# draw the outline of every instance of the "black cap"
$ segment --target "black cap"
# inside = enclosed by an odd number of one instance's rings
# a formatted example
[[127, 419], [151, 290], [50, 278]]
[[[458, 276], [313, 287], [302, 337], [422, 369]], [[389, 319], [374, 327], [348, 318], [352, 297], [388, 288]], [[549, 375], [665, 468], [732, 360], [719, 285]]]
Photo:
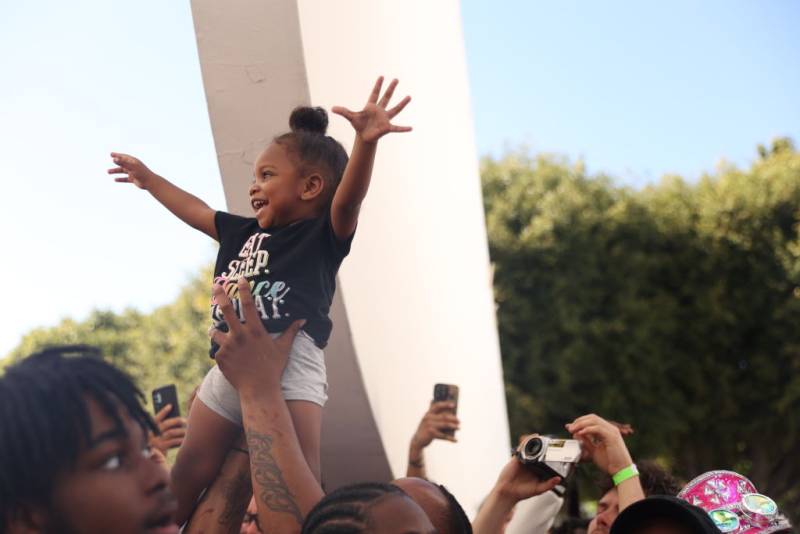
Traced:
[[704, 510], [676, 497], [668, 496], [651, 496], [627, 507], [616, 519], [611, 527], [610, 534], [629, 534], [636, 531], [653, 519], [662, 518], [672, 520], [686, 527], [692, 532], [698, 534], [721, 534], [710, 517]]

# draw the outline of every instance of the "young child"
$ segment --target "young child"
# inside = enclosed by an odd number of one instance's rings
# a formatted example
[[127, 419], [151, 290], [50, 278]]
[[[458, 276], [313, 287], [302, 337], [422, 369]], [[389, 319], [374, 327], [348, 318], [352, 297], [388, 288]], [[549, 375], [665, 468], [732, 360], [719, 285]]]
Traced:
[[[115, 180], [134, 184], [150, 193], [177, 217], [220, 242], [213, 283], [222, 285], [238, 310], [238, 281], [242, 276], [248, 281], [264, 325], [271, 334], [276, 336], [296, 320], [306, 319], [303, 331], [296, 337], [282, 381], [282, 387], [306, 461], [319, 481], [320, 477], [320, 441], [322, 408], [327, 398], [326, 370], [322, 351], [333, 327], [328, 315], [335, 288], [335, 276], [344, 257], [348, 254], [358, 219], [359, 210], [368, 188], [378, 140], [388, 132], [408, 132], [411, 128], [392, 125], [391, 120], [410, 102], [408, 95], [391, 109], [387, 108], [398, 81], [393, 80], [381, 97], [382, 77], [377, 80], [365, 107], [359, 113], [337, 106], [331, 110], [347, 119], [357, 132], [349, 162], [342, 145], [326, 134], [328, 115], [320, 108], [297, 107], [290, 116], [291, 132], [278, 136], [260, 155], [254, 165], [254, 180], [249, 190], [254, 219], [218, 211], [149, 170], [142, 162], [130, 155], [111, 153], [115, 166], [109, 173], [126, 175]], [[189, 416], [186, 436], [172, 471], [173, 488], [179, 503], [177, 518], [180, 525], [187, 519], [202, 491], [210, 484], [235, 438], [241, 433], [241, 410], [237, 393], [215, 365], [205, 377]], [[217, 303], [212, 303], [212, 318], [216, 327], [226, 331]]]

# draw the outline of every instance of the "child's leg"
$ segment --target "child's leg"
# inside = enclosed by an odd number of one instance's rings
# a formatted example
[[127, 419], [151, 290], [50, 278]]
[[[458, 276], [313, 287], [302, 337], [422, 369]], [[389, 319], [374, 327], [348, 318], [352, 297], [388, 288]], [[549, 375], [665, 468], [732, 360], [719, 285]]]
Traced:
[[322, 407], [314, 402], [299, 400], [288, 400], [287, 404], [304, 457], [317, 481], [321, 483], [321, 468], [320, 451]]
[[188, 419], [186, 437], [178, 453], [175, 464], [171, 471], [172, 489], [178, 501], [177, 521], [180, 526], [188, 519], [202, 491], [209, 486], [214, 479], [234, 441], [241, 431], [239, 426], [211, 410], [197, 397], [194, 401]]

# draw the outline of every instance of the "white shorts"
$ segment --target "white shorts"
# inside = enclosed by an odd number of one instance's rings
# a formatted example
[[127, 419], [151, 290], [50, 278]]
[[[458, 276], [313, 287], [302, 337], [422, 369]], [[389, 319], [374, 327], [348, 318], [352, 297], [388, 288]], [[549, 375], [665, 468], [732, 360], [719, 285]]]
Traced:
[[[294, 340], [286, 368], [281, 379], [282, 390], [285, 401], [300, 400], [313, 402], [324, 407], [327, 400], [327, 379], [323, 352], [306, 332], [301, 330]], [[207, 373], [196, 395], [206, 406], [216, 413], [242, 427], [242, 413], [238, 394], [216, 365]], [[280, 333], [272, 333], [272, 338], [277, 337]]]

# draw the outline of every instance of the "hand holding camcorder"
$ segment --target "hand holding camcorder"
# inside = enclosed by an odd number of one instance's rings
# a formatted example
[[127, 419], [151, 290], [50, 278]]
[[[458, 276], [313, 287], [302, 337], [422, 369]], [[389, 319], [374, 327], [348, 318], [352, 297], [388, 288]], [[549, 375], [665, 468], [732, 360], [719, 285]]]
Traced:
[[623, 436], [630, 434], [634, 430], [628, 425], [624, 425], [611, 421], [606, 420], [594, 414], [590, 414], [578, 418], [565, 426], [572, 436], [581, 442], [584, 458], [591, 461], [604, 472], [612, 476], [633, 463], [631, 456], [624, 441]]
[[577, 464], [583, 460], [590, 460], [610, 476], [633, 463], [624, 441], [623, 436], [634, 432], [630, 426], [608, 421], [592, 414], [580, 417], [565, 426], [575, 439], [564, 439], [533, 435], [524, 438], [515, 453], [518, 460], [544, 480], [556, 476], [566, 479], [572, 472]]
[[579, 441], [571, 439], [558, 439], [545, 436], [532, 435], [523, 440], [516, 452], [517, 459], [544, 480], [557, 476], [566, 479], [580, 460], [582, 456], [582, 449]]

